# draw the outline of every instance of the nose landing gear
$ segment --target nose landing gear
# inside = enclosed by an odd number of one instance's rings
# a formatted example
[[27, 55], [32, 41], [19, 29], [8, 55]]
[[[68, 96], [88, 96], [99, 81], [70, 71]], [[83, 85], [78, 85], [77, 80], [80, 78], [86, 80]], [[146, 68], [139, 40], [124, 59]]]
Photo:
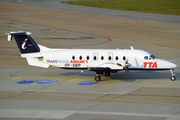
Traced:
[[173, 81], [177, 80], [176, 79], [174, 71], [174, 69], [171, 69], [171, 75], [170, 79]]

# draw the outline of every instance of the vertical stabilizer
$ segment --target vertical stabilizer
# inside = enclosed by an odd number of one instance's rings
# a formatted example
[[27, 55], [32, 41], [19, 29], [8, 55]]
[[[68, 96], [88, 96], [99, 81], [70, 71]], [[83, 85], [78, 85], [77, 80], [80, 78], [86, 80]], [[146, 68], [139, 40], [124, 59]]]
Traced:
[[11, 41], [14, 36], [14, 38], [18, 46], [21, 53], [21, 54], [32, 53], [40, 52], [40, 48], [39, 47], [36, 43], [30, 36], [31, 33], [22, 31], [17, 31], [19, 32], [12, 32], [8, 33], [8, 41]]

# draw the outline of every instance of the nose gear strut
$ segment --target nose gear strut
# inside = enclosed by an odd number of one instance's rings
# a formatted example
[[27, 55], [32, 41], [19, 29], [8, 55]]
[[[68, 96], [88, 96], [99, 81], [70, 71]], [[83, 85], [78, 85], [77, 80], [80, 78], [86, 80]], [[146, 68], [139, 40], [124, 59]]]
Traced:
[[174, 69], [171, 69], [171, 75], [170, 79], [173, 81], [177, 80], [176, 79]]

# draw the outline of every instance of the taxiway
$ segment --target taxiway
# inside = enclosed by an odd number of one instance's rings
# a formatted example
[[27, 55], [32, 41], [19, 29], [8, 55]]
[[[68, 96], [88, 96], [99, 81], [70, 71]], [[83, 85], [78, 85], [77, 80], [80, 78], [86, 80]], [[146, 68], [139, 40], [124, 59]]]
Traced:
[[[126, 23], [124, 18], [119, 20], [123, 20], [117, 24], [127, 24], [124, 26], [125, 35], [131, 34], [135, 36], [128, 36], [127, 40], [116, 34], [111, 33], [110, 31], [114, 29], [109, 21], [103, 21], [102, 25], [96, 19], [92, 19], [93, 15], [97, 16], [97, 13], [86, 13], [92, 21], [81, 21], [82, 26], [77, 27], [80, 23], [77, 18], [67, 19], [74, 12], [80, 19], [82, 14], [78, 11], [82, 9], [82, 7], [75, 11], [65, 11], [57, 6], [57, 1], [50, 4], [51, 8], [43, 5], [43, 4], [48, 5], [46, 1], [41, 0], [37, 1], [33, 1], [30, 7], [27, 1], [20, 3], [0, 2], [4, 5], [12, 6], [9, 8], [14, 10], [13, 12], [18, 14], [16, 10], [18, 5], [20, 10], [24, 5], [28, 9], [35, 6], [36, 9], [42, 10], [33, 15], [29, 12], [26, 11], [26, 14], [21, 14], [21, 19], [13, 18], [7, 8], [0, 12], [0, 51], [0, 119], [3, 120], [55, 120], [59, 119], [64, 120], [120, 120], [175, 120], [180, 120], [180, 60], [180, 51], [178, 43], [180, 27], [178, 22], [158, 21], [154, 20], [151, 27], [149, 28], [142, 27], [148, 22], [145, 18], [143, 21], [144, 24], [136, 24], [132, 18], [125, 18], [130, 21]], [[21, 58], [19, 51], [14, 41], [10, 42], [7, 41], [7, 36], [3, 35], [6, 32], [21, 30], [32, 32], [32, 36], [37, 43], [52, 48], [91, 48], [114, 49], [118, 48], [123, 49], [129, 49], [131, 45], [136, 49], [142, 49], [151, 53], [160, 58], [168, 60], [175, 63], [178, 66], [175, 70], [177, 81], [170, 81], [170, 71], [147, 72], [145, 71], [131, 71], [126, 76], [124, 71], [113, 74], [109, 77], [102, 77], [102, 81], [92, 85], [78, 85], [85, 81], [94, 81], [94, 77], [95, 73], [87, 71], [81, 72], [82, 71], [64, 70], [57, 68], [51, 68], [47, 69], [28, 66], [26, 60]], [[50, 18], [43, 21], [45, 17], [42, 12], [49, 11], [53, 8], [60, 11], [52, 11], [53, 22]], [[55, 82], [47, 84], [39, 84], [35, 81], [41, 81], [44, 80], [56, 80]], [[35, 82], [27, 84], [18, 84], [19, 81], [30, 80]], [[141, 36], [142, 34], [146, 34], [138, 41], [133, 41], [138, 35]], [[106, 30], [109, 26], [109, 34], [107, 36], [108, 30], [103, 31], [103, 26], [106, 22]], [[156, 40], [151, 43], [149, 41], [149, 36], [153, 36]], [[56, 19], [53, 15], [60, 14], [66, 18], [60, 17]], [[118, 30], [122, 31], [121, 27], [113, 26]], [[169, 41], [169, 40], [176, 37], [175, 42]], [[111, 15], [104, 15], [111, 20]], [[177, 21], [176, 17], [172, 17], [173, 21]], [[61, 29], [58, 25], [64, 23]], [[112, 10], [105, 10], [105, 13], [110, 12]], [[161, 24], [157, 30], [155, 26]], [[61, 19], [62, 23], [56, 24]], [[34, 21], [30, 21], [32, 16]], [[164, 42], [164, 37], [168, 36]], [[143, 41], [141, 40], [144, 38], [148, 38]], [[89, 26], [93, 28], [85, 28]], [[94, 8], [87, 8], [90, 9], [94, 10]], [[105, 18], [104, 17], [100, 15], [99, 17]], [[117, 20], [114, 17], [112, 20]], [[66, 19], [70, 20], [67, 23]]]

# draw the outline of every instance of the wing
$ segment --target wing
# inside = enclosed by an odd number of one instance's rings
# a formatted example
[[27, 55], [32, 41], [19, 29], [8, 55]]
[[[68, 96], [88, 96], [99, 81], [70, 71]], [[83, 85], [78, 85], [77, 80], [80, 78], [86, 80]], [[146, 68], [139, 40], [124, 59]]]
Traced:
[[[119, 71], [124, 70], [124, 66], [125, 68], [127, 64], [124, 62], [118, 61], [116, 62], [106, 62], [94, 67], [89, 67], [88, 70], [93, 71], [103, 71], [101, 72], [106, 71]], [[128, 65], [129, 66], [130, 66], [129, 62]]]

